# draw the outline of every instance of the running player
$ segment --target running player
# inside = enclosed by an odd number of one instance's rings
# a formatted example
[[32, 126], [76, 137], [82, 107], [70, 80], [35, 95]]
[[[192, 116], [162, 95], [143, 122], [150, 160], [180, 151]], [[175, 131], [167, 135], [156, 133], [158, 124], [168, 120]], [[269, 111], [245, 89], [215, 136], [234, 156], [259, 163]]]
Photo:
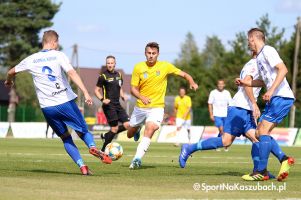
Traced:
[[[176, 122], [177, 132], [179, 135], [179, 131], [183, 128], [187, 130], [188, 136], [188, 141], [192, 140], [191, 139], [190, 131], [191, 121], [191, 110], [192, 104], [191, 99], [190, 97], [186, 95], [186, 88], [184, 87], [180, 87], [178, 96], [176, 96], [174, 104], [174, 112], [176, 115]], [[177, 146], [180, 144], [176, 143], [175, 145]]]
[[[224, 127], [224, 123], [227, 116], [227, 112], [230, 101], [232, 100], [231, 95], [229, 91], [225, 89], [225, 85], [224, 80], [218, 80], [217, 83], [217, 89], [212, 90], [209, 95], [208, 102], [208, 108], [210, 116], [210, 118], [218, 129], [219, 131], [218, 137], [221, 137], [224, 132], [223, 127]], [[228, 151], [227, 147], [225, 147], [225, 151]]]
[[18, 72], [27, 71], [32, 74], [36, 92], [43, 113], [47, 122], [58, 136], [62, 139], [66, 151], [73, 160], [79, 167], [83, 175], [90, 175], [91, 173], [88, 167], [84, 163], [78, 149], [74, 143], [66, 125], [67, 125], [76, 131], [79, 136], [85, 143], [89, 149], [90, 153], [100, 159], [105, 163], [111, 163], [112, 161], [109, 157], [97, 149], [92, 135], [88, 130], [86, 123], [74, 100], [77, 96], [72, 90], [64, 73], [65, 71], [72, 81], [80, 88], [84, 95], [85, 101], [88, 105], [92, 105], [92, 100], [86, 88], [78, 75], [71, 65], [67, 57], [64, 53], [57, 51], [58, 47], [58, 42], [59, 36], [54, 30], [44, 31], [42, 43], [44, 45], [42, 50], [22, 60], [19, 64], [8, 71], [7, 78], [5, 84], [9, 87], [13, 86], [13, 78]]
[[[116, 62], [116, 58], [111, 55], [106, 57], [106, 70], [99, 76], [95, 90], [95, 94], [98, 99], [103, 103], [102, 107], [108, 122], [110, 126], [110, 131], [103, 136], [104, 142], [101, 150], [104, 151], [106, 146], [112, 141], [115, 135], [129, 128], [129, 117], [125, 111], [120, 104], [119, 99], [125, 100], [124, 94], [122, 88], [123, 81], [121, 73], [115, 71]], [[123, 124], [118, 126], [118, 122], [120, 122]]]
[[134, 68], [132, 75], [131, 86], [131, 93], [137, 98], [137, 102], [130, 119], [130, 127], [128, 131], [128, 138], [135, 136], [134, 140], [139, 141], [141, 125], [145, 124], [144, 136], [139, 144], [135, 155], [129, 168], [134, 169], [141, 167], [141, 160], [150, 145], [151, 139], [156, 130], [158, 130], [163, 119], [164, 111], [164, 100], [166, 91], [168, 75], [172, 74], [177, 75], [187, 80], [191, 89], [196, 90], [198, 86], [190, 75], [180, 70], [170, 63], [163, 61], [158, 61], [157, 59], [159, 55], [159, 45], [155, 42], [151, 42], [146, 45], [145, 50], [146, 61], [138, 63]]
[[[256, 58], [258, 69], [260, 76], [257, 80], [249, 81], [241, 80], [237, 80], [238, 84], [255, 87], [262, 86], [266, 86], [267, 90], [263, 96], [263, 100], [266, 101], [266, 107], [259, 121], [261, 122], [258, 127], [259, 143], [259, 148], [260, 152], [258, 169], [252, 174], [244, 176], [243, 179], [252, 181], [261, 180], [266, 180], [267, 169], [269, 154], [275, 145], [273, 137], [270, 136], [272, 130], [278, 124], [287, 116], [295, 100], [294, 95], [286, 79], [286, 75], [288, 71], [286, 66], [283, 62], [275, 48], [265, 44], [265, 34], [260, 28], [253, 28], [248, 31], [248, 44], [251, 50], [255, 52], [257, 56]], [[294, 163], [294, 158], [283, 155], [281, 162], [281, 167], [277, 177], [278, 181], [282, 181], [288, 177], [290, 168]]]
[[[182, 147], [181, 153], [179, 157], [179, 161], [180, 167], [184, 168], [187, 160], [192, 153], [199, 150], [209, 150], [218, 148], [223, 147], [227, 147], [231, 145], [236, 137], [243, 135], [249, 139], [253, 143], [252, 146], [251, 154], [254, 166], [253, 171], [255, 171], [258, 169], [259, 145], [257, 138], [255, 137], [256, 123], [257, 119], [260, 115], [260, 111], [257, 105], [256, 101], [259, 94], [261, 88], [239, 87], [237, 92], [233, 98], [231, 105], [228, 109], [228, 115], [225, 121], [224, 134], [220, 137], [210, 138], [191, 145], [185, 144]], [[240, 78], [242, 80], [250, 80], [258, 78], [259, 75], [256, 63], [255, 54], [254, 58], [247, 62], [241, 71]], [[272, 151], [279, 160], [280, 161], [285, 154], [281, 150], [278, 145], [274, 145]], [[269, 173], [266, 178], [270, 178], [273, 176]], [[275, 140], [272, 142], [277, 144]]]

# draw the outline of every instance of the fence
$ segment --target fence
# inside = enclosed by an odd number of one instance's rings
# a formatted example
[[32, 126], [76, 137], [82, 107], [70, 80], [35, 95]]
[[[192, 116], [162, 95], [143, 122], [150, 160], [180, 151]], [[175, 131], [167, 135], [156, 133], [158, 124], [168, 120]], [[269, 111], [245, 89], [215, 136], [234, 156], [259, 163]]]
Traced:
[[[16, 113], [15, 120], [17, 122], [40, 122], [45, 121], [44, 117], [40, 109], [41, 108], [34, 108], [30, 106], [22, 105], [18, 105], [16, 109]], [[198, 125], [209, 126], [214, 124], [210, 121], [209, 114], [207, 108], [194, 108], [193, 111], [193, 123], [194, 125]], [[7, 106], [0, 106], [0, 121], [4, 122], [7, 121]], [[296, 116], [295, 127], [301, 127], [301, 110], [296, 110]], [[283, 127], [288, 127], [289, 125], [289, 117], [288, 117], [278, 126]], [[85, 110], [86, 117], [90, 116], [94, 117], [92, 111], [88, 112], [88, 108], [87, 110]]]

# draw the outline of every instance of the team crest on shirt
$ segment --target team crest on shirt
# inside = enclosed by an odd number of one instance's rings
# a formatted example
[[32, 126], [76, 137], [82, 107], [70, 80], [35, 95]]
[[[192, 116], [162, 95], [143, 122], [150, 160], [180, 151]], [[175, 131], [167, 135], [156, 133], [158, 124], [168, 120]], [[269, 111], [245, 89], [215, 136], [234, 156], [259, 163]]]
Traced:
[[144, 78], [146, 79], [148, 76], [147, 72], [144, 72], [143, 75]]
[[157, 70], [156, 73], [157, 76], [161, 75], [160, 74], [160, 70]]

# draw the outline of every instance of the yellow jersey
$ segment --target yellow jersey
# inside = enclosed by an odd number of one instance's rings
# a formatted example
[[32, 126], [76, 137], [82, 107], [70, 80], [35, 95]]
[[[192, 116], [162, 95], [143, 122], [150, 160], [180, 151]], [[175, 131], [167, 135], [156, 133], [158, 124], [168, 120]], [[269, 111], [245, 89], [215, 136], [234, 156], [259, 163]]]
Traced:
[[170, 74], [180, 75], [181, 70], [177, 68], [169, 62], [161, 61], [157, 61], [154, 66], [150, 67], [145, 62], [141, 62], [135, 65], [132, 75], [131, 81], [131, 85], [139, 88], [140, 95], [150, 98], [151, 103], [145, 106], [139, 98], [137, 101], [137, 107], [145, 108], [160, 107], [164, 107], [164, 100], [166, 92], [167, 82], [167, 76]]
[[186, 118], [187, 119], [184, 119], [184, 114], [187, 112], [187, 109], [191, 108], [192, 104], [191, 99], [189, 96], [185, 95], [182, 99], [180, 96], [177, 96], [175, 99], [175, 103], [174, 105], [177, 110], [176, 117], [176, 118], [180, 118], [180, 119], [187, 120], [191, 119], [190, 112], [188, 114]]

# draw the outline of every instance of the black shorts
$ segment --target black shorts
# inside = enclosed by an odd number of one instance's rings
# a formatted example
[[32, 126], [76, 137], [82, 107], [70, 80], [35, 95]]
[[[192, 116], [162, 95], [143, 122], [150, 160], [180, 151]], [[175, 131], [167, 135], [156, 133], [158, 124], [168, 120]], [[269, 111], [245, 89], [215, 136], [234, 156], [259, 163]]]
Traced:
[[104, 113], [107, 119], [108, 123], [111, 127], [119, 125], [118, 124], [118, 122], [124, 123], [129, 121], [129, 117], [125, 110], [124, 109], [120, 104], [118, 101], [118, 103], [114, 103], [110, 102], [109, 104], [103, 104], [102, 108], [103, 108]]

